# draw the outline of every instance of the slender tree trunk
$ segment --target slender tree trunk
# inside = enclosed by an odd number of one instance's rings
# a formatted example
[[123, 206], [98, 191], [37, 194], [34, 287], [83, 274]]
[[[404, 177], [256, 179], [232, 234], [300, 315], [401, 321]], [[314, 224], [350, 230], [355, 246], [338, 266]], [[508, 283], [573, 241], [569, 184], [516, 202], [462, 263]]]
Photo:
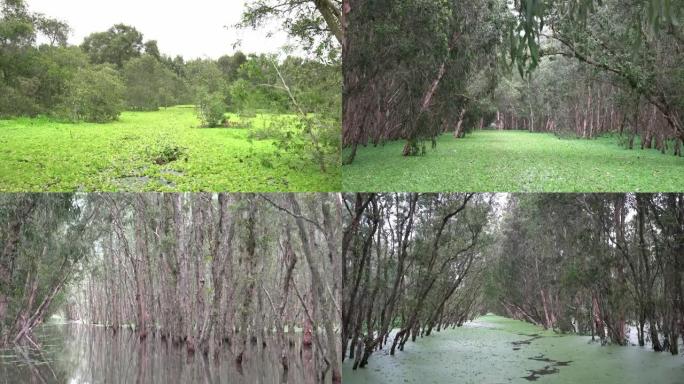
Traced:
[[136, 247], [136, 255], [131, 255], [131, 261], [133, 269], [136, 287], [136, 292], [135, 296], [137, 312], [137, 321], [136, 328], [140, 340], [144, 340], [147, 337], [149, 312], [145, 298], [147, 293], [147, 288], [145, 282], [146, 271], [143, 259], [147, 259], [147, 242], [145, 238], [145, 204], [143, 195], [136, 195], [135, 200], [135, 213], [136, 221], [135, 225]]
[[465, 133], [463, 129], [463, 122], [464, 116], [466, 112], [466, 108], [464, 107], [463, 107], [460, 112], [454, 133], [454, 137], [457, 138], [461, 138], [465, 136]]
[[[312, 284], [312, 289], [320, 300], [327, 296], [325, 290], [325, 283], [318, 266], [320, 264], [313, 253], [310, 236], [307, 233], [304, 222], [301, 215], [301, 210], [297, 201], [293, 194], [289, 194], [288, 199], [293, 212], [302, 244], [302, 248], [311, 274]], [[332, 374], [333, 382], [337, 383], [341, 383], [341, 361], [337, 353], [338, 347], [338, 336], [335, 334], [333, 322], [329, 317], [332, 312], [326, 304], [325, 307], [320, 309], [319, 313], [321, 316], [323, 327], [327, 340], [327, 354], [329, 357], [327, 362], [332, 369]]]

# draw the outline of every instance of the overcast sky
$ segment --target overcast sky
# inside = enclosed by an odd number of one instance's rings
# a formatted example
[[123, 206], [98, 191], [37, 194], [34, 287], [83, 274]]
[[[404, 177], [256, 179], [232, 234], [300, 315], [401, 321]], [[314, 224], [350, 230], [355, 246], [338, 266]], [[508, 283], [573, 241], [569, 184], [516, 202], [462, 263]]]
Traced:
[[[284, 45], [288, 44], [287, 36], [274, 24], [256, 31], [250, 30], [237, 30], [231, 26], [239, 21], [244, 7], [245, 0], [192, 0], [188, 1], [140, 0], [28, 0], [29, 9], [67, 22], [73, 30], [69, 42], [76, 45], [81, 43], [84, 37], [93, 32], [104, 31], [113, 25], [119, 23], [131, 25], [143, 33], [145, 40], [157, 40], [160, 51], [170, 56], [181, 55], [187, 59], [202, 57], [217, 58], [221, 55], [234, 52], [233, 44], [241, 40], [241, 45], [238, 49], [246, 53], [264, 53], [275, 52]], [[272, 37], [267, 36], [269, 31], [274, 33]]]

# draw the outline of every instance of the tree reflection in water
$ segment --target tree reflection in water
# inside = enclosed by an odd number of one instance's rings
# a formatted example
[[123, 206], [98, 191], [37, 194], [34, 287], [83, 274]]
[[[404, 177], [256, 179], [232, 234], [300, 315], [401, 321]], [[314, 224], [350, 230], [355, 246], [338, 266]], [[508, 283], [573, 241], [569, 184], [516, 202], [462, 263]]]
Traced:
[[[313, 345], [310, 349], [301, 345], [302, 334], [290, 334], [285, 337], [287, 345], [281, 346], [275, 336], [266, 338], [265, 344], [248, 342], [249, 346], [241, 364], [237, 364], [230, 346], [226, 345], [216, 359], [199, 353], [189, 357], [184, 348], [176, 346], [157, 337], [150, 337], [140, 342], [135, 333], [125, 329], [115, 333], [102, 327], [77, 324], [44, 325], [35, 333], [42, 349], [0, 349], [0, 382], [15, 383], [149, 383], [153, 384], [192, 383], [298, 383], [312, 384], [320, 382], [331, 383], [330, 374], [319, 381], [320, 373], [325, 371], [325, 364], [318, 356]], [[287, 355], [288, 368], [284, 369], [281, 362], [283, 353]]]

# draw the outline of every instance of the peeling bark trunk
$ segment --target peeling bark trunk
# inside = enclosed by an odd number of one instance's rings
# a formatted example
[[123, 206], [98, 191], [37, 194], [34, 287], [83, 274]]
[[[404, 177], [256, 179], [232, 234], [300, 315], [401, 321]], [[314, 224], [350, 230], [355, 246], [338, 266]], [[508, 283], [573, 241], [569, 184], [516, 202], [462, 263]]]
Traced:
[[[300, 239], [301, 239], [303, 252], [307, 261], [311, 275], [312, 283], [312, 289], [323, 303], [327, 302], [323, 298], [327, 296], [325, 290], [325, 284], [319, 268], [319, 263], [314, 256], [312, 248], [311, 239], [305, 228], [304, 221], [301, 216], [301, 209], [294, 195], [289, 193], [288, 198], [293, 213], [294, 213]], [[334, 382], [341, 382], [341, 361], [338, 355], [338, 337], [335, 333], [332, 322], [329, 317], [331, 312], [329, 305], [318, 312], [321, 316], [323, 327], [327, 341], [327, 354], [331, 357], [330, 359], [324, 358], [332, 370], [332, 377]], [[314, 308], [314, 314], [317, 309]]]
[[136, 288], [135, 298], [137, 313], [137, 320], [136, 329], [139, 339], [143, 340], [147, 337], [149, 314], [145, 298], [147, 290], [145, 282], [145, 264], [143, 260], [147, 254], [147, 243], [145, 237], [145, 205], [142, 195], [137, 195], [135, 199], [136, 217], [135, 229], [136, 243], [136, 255], [131, 255], [130, 259], [133, 269]]
[[465, 136], [465, 133], [463, 129], [463, 122], [464, 116], [466, 112], [466, 108], [464, 107], [460, 110], [459, 116], [454, 133], [454, 137], [457, 138], [461, 138]]

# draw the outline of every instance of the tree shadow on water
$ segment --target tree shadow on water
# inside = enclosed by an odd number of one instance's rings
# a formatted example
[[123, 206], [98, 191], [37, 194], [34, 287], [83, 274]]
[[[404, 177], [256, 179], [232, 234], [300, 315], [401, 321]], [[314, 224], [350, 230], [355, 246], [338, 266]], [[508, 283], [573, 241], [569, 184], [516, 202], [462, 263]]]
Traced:
[[527, 370], [531, 374], [521, 377], [529, 381], [535, 381], [541, 377], [541, 376], [560, 373], [558, 367], [569, 366], [572, 361], [559, 361], [548, 358], [544, 354], [540, 354], [540, 355], [528, 358], [529, 360], [540, 361], [538, 362], [552, 363], [549, 365], [545, 365], [542, 369], [534, 370]]

